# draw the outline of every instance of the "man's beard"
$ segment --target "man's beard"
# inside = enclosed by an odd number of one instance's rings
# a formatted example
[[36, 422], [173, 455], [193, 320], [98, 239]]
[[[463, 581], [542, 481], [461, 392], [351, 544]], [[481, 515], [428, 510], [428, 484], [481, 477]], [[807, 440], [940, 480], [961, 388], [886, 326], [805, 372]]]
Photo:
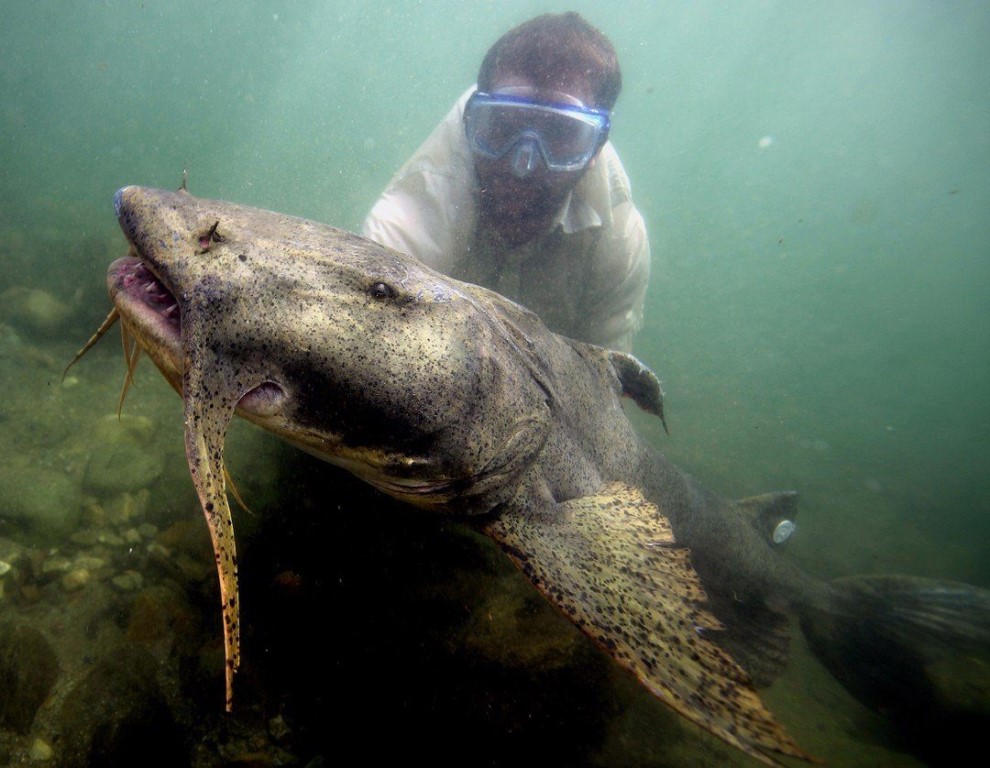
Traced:
[[479, 203], [479, 211], [482, 221], [489, 226], [501, 231], [507, 230], [523, 224], [528, 227], [540, 222], [547, 223], [560, 208], [566, 195], [545, 184], [516, 184], [495, 179], [486, 184], [481, 184]]

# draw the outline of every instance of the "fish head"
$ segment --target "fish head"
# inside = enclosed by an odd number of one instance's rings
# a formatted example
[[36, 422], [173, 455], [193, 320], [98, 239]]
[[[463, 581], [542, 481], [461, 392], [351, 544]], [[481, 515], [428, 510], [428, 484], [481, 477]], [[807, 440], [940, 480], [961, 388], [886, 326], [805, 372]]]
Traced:
[[501, 297], [440, 275], [415, 259], [334, 227], [251, 207], [197, 198], [187, 193], [126, 186], [113, 198], [118, 220], [132, 248], [128, 257], [115, 261], [108, 270], [108, 288], [126, 328], [185, 401], [187, 453], [193, 477], [218, 473], [225, 430], [234, 412], [323, 459], [339, 465], [400, 500], [437, 511], [486, 512], [509, 499], [514, 483], [538, 455], [550, 431], [548, 392], [530, 355], [519, 355], [520, 331], [505, 318], [522, 310]]

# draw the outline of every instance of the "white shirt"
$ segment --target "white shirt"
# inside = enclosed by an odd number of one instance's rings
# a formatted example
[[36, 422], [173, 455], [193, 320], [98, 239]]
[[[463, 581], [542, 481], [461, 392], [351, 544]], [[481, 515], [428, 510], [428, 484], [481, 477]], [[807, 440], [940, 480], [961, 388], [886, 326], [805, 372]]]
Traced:
[[514, 248], [497, 243], [477, 229], [478, 187], [472, 157], [463, 128], [463, 109], [474, 87], [465, 92], [429, 137], [396, 174], [363, 223], [362, 233], [375, 241], [418, 258], [431, 267], [454, 278], [488, 287], [536, 312], [551, 330], [569, 337], [623, 351], [631, 351], [633, 334], [642, 326], [644, 301], [650, 269], [650, 250], [644, 220], [632, 202], [628, 177], [611, 143], [607, 142], [564, 203], [549, 230]]

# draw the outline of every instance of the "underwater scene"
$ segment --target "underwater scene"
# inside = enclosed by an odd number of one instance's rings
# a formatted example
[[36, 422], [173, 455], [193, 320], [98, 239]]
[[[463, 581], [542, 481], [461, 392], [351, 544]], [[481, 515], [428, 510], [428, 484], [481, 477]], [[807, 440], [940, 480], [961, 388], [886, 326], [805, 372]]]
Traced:
[[[0, 627], [0, 766], [299, 766], [427, 761], [435, 765], [688, 766], [954, 766], [981, 746], [990, 718], [990, 110], [990, 6], [978, 0], [779, 0], [618, 2], [212, 2], [11, 0], [0, 13]], [[719, 595], [751, 623], [744, 658], [763, 704], [807, 757], [745, 753], [722, 734], [659, 700], [552, 605], [476, 523], [411, 507], [242, 419], [231, 421], [214, 484], [228, 488], [239, 571], [240, 657], [231, 711], [225, 710], [225, 622], [211, 536], [197, 492], [215, 457], [187, 464], [184, 403], [163, 375], [112, 328], [76, 359], [113, 310], [106, 283], [109, 265], [129, 252], [113, 198], [126, 185], [173, 190], [287, 214], [355, 232], [390, 179], [476, 79], [484, 54], [501, 34], [538, 14], [575, 10], [613, 41], [623, 73], [609, 136], [629, 177], [653, 250], [643, 325], [632, 351], [662, 381], [664, 421], [637, 408], [643, 391], [625, 391], [623, 412], [646, 442], [704, 487], [732, 500], [788, 490], [787, 519], [766, 552], [788, 563], [772, 600], [749, 612], [747, 584]], [[886, 590], [911, 597], [884, 616], [840, 623], [831, 614], [790, 610], [805, 594], [835, 584], [853, 609], [881, 604]], [[376, 365], [386, 346], [359, 351]], [[312, 412], [325, 394], [313, 385]]]

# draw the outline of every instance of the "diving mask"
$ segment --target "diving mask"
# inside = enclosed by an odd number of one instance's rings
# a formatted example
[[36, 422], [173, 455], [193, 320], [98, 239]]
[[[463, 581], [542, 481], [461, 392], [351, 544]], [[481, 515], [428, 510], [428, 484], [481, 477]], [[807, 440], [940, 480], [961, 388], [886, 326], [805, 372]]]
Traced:
[[610, 111], [587, 107], [571, 97], [559, 96], [574, 102], [538, 100], [518, 92], [523, 89], [506, 88], [490, 93], [477, 91], [471, 95], [465, 107], [464, 116], [465, 133], [472, 151], [488, 159], [508, 158], [510, 168], [517, 177], [524, 177], [535, 169], [540, 159], [550, 171], [571, 172], [583, 170], [606, 141], [610, 125]]

